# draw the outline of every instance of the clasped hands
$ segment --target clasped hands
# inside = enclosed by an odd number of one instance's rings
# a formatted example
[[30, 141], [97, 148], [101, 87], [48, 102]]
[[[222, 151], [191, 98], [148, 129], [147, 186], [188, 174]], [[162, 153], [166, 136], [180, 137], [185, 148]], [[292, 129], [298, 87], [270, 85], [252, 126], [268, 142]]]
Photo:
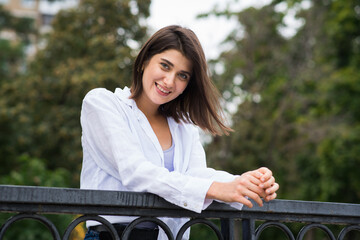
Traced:
[[253, 199], [259, 206], [263, 206], [262, 198], [266, 201], [270, 201], [276, 198], [277, 195], [276, 192], [279, 188], [279, 184], [275, 182], [275, 179], [272, 174], [272, 171], [265, 167], [263, 167], [256, 170], [249, 171], [236, 178], [230, 182], [213, 182], [208, 191], [206, 197], [208, 198], [220, 200], [226, 202], [238, 202], [243, 204], [250, 208], [254, 205], [252, 203], [248, 198]]

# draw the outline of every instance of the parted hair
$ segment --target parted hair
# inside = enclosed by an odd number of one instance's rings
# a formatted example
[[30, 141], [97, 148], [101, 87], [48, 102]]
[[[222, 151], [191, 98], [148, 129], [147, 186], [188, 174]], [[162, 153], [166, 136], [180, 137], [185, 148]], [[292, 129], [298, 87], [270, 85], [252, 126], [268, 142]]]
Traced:
[[180, 51], [186, 58], [192, 62], [192, 74], [186, 89], [175, 99], [167, 103], [163, 104], [159, 107], [159, 111], [166, 117], [171, 117], [177, 122], [183, 121], [192, 123], [198, 126], [202, 129], [214, 135], [228, 134], [232, 129], [225, 125], [223, 112], [219, 102], [220, 96], [219, 92], [210, 78], [207, 64], [204, 52], [198, 38], [192, 30], [176, 25], [170, 25], [159, 30], [148, 39], [141, 49], [135, 60], [133, 70], [133, 79], [131, 89], [131, 94], [130, 98], [135, 99], [139, 98], [143, 90], [142, 82], [143, 70], [143, 66], [155, 55], [171, 49]]

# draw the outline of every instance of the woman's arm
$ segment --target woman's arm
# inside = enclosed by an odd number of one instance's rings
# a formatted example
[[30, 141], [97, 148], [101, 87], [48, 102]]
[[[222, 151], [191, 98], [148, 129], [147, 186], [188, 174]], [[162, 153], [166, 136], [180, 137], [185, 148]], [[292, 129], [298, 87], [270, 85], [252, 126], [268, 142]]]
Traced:
[[212, 179], [213, 181], [206, 195], [206, 199], [213, 199], [225, 202], [238, 202], [252, 208], [252, 204], [247, 198], [251, 198], [261, 206], [263, 205], [261, 198], [263, 198], [267, 202], [276, 198], [276, 192], [280, 186], [276, 183], [271, 171], [267, 168], [263, 167], [256, 170], [247, 172], [239, 176], [235, 176], [226, 172], [212, 169], [206, 167], [206, 159], [204, 150], [200, 141], [198, 130], [196, 129], [193, 133], [193, 139], [191, 157], [187, 174], [204, 178]]
[[213, 182], [208, 191], [206, 197], [208, 198], [220, 200], [226, 202], [238, 202], [243, 204], [251, 208], [253, 206], [251, 202], [247, 199], [250, 198], [257, 202], [259, 206], [263, 206], [263, 203], [261, 197], [268, 201], [275, 199], [277, 195], [276, 192], [279, 188], [279, 185], [275, 182], [275, 178], [272, 176], [272, 172], [268, 169], [263, 167], [256, 170], [247, 172], [236, 178], [230, 182]]

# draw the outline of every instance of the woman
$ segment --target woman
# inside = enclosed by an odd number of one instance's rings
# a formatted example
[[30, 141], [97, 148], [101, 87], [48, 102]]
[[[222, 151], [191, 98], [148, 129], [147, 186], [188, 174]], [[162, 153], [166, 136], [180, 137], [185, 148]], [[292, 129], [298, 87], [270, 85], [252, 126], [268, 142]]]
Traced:
[[[116, 89], [114, 93], [104, 89], [94, 89], [84, 98], [81, 115], [83, 154], [83, 165], [81, 175], [81, 189], [100, 189], [126, 191], [148, 192], [159, 195], [168, 201], [191, 211], [200, 212], [214, 200], [226, 202], [239, 209], [244, 205], [252, 207], [249, 197], [262, 206], [262, 198], [268, 201], [275, 199], [279, 187], [269, 169], [262, 168], [236, 176], [225, 172], [207, 168], [204, 150], [200, 142], [197, 126], [214, 135], [228, 134], [231, 129], [224, 124], [218, 99], [219, 95], [208, 75], [207, 63], [201, 46], [196, 36], [191, 30], [177, 26], [168, 26], [155, 33], [143, 46], [135, 61], [133, 72], [132, 88]], [[140, 235], [131, 239], [145, 239], [140, 231], [149, 231], [150, 239], [167, 239], [163, 231], [150, 224], [137, 228]], [[120, 233], [126, 224], [133, 220], [133, 217], [113, 216], [104, 217], [115, 225]], [[103, 239], [97, 222], [87, 222], [89, 230], [85, 239]], [[163, 219], [175, 235], [186, 219]]]

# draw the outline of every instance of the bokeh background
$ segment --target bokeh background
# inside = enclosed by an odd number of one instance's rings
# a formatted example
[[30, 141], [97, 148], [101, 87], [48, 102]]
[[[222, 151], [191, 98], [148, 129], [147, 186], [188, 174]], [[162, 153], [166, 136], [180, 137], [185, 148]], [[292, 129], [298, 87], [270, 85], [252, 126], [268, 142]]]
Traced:
[[[209, 166], [238, 174], [262, 166], [271, 168], [281, 187], [277, 196], [282, 199], [360, 203], [360, 0], [272, 0], [264, 1], [246, 0], [176, 1], [154, 0], [68, 0], [64, 1], [28, 0], [0, 0], [0, 184], [8, 184], [78, 188], [82, 160], [81, 133], [79, 118], [82, 99], [89, 90], [98, 87], [104, 87], [110, 90], [130, 85], [133, 60], [144, 41], [159, 28], [171, 24], [179, 24], [194, 30], [204, 47], [213, 80], [222, 94], [222, 102], [228, 120], [235, 131], [229, 136], [213, 137], [204, 133], [203, 138]], [[49, 239], [49, 234], [30, 223], [28, 228], [21, 227], [26, 236], [16, 236], [18, 226], [8, 235], [9, 239]], [[52, 216], [62, 229], [72, 220], [70, 216]], [[209, 238], [200, 230], [194, 230], [195, 239]], [[80, 240], [83, 236], [83, 228], [79, 227], [73, 237]], [[0, 216], [0, 220], [6, 219], [7, 215]]]

